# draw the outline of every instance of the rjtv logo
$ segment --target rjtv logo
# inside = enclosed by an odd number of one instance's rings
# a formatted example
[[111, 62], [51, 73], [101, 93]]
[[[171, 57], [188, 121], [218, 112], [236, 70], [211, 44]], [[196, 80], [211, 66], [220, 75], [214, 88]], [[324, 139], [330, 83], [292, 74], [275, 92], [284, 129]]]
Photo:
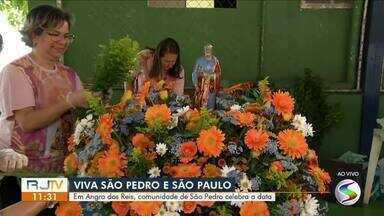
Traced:
[[337, 184], [334, 190], [336, 200], [341, 204], [346, 206], [350, 206], [353, 205], [359, 201], [361, 194], [361, 190], [360, 186], [358, 182], [356, 182], [360, 180], [360, 176], [359, 172], [355, 171], [349, 171], [345, 172], [343, 171], [338, 171], [336, 177], [337, 175], [336, 181], [335, 181]]

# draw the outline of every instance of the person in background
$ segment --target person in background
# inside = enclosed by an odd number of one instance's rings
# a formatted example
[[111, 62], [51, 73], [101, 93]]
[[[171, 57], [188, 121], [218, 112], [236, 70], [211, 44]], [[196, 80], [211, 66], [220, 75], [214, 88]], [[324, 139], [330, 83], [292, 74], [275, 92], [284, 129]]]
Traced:
[[161, 80], [165, 81], [169, 88], [179, 95], [184, 94], [185, 74], [182, 64], [181, 66], [180, 49], [178, 43], [174, 39], [170, 38], [166, 38], [159, 43], [156, 49], [145, 49], [139, 53], [139, 61], [140, 65], [139, 70], [137, 74], [134, 79], [133, 88], [134, 94], [140, 91], [146, 81], [151, 81], [156, 82]]
[[[32, 9], [28, 14], [21, 32], [23, 41], [32, 48], [32, 52], [6, 65], [0, 74], [0, 151], [8, 155], [1, 161], [3, 165], [2, 172], [10, 172], [26, 164], [23, 154], [27, 156], [28, 160], [27, 170], [34, 172], [62, 172], [64, 159], [67, 152], [66, 142], [72, 132], [74, 124], [74, 117], [71, 111], [77, 107], [88, 107], [82, 84], [76, 72], [70, 68], [60, 63], [60, 59], [74, 40], [74, 35], [70, 33], [71, 23], [71, 15], [58, 8], [47, 5], [41, 5]], [[18, 178], [11, 176], [5, 176], [0, 183], [0, 209], [20, 200], [20, 187], [18, 183]]]

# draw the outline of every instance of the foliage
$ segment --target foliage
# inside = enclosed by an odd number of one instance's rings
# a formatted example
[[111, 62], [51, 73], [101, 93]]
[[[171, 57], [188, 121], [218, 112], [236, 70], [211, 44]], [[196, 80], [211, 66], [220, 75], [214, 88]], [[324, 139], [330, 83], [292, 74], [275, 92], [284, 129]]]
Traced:
[[5, 13], [10, 24], [17, 29], [19, 29], [24, 22], [26, 15], [28, 11], [28, 1], [24, 0], [0, 0], [0, 11]]
[[112, 39], [105, 45], [100, 45], [101, 51], [97, 58], [96, 65], [96, 75], [93, 89], [96, 91], [101, 91], [105, 93], [114, 86], [118, 85], [122, 86], [123, 82], [126, 81], [128, 82], [132, 80], [134, 72], [137, 70], [138, 64], [137, 54], [139, 50], [139, 44], [128, 36], [116, 40]]
[[317, 149], [321, 144], [325, 134], [342, 119], [342, 114], [340, 109], [339, 104], [332, 104], [327, 101], [327, 95], [324, 91], [324, 87], [323, 80], [319, 77], [315, 75], [308, 69], [305, 72], [304, 77], [298, 79], [293, 88], [293, 93], [295, 100], [295, 104], [296, 112], [303, 114], [313, 125], [314, 130], [316, 133], [313, 137], [308, 140], [309, 143], [312, 148]]
[[[275, 215], [281, 215], [294, 209], [298, 216], [303, 210], [309, 196], [306, 191], [326, 193], [330, 182], [330, 175], [319, 167], [316, 154], [308, 148], [306, 140], [311, 134], [311, 126], [305, 121], [294, 122], [299, 116], [293, 112], [293, 99], [288, 92], [273, 92], [269, 89], [267, 80], [259, 81], [257, 88], [232, 88], [237, 94], [220, 92], [216, 98], [217, 108], [213, 110], [197, 107], [190, 107], [193, 103], [187, 96], [179, 96], [164, 88], [164, 81], [154, 85], [147, 82], [144, 89], [133, 98], [130, 90], [125, 93], [121, 102], [112, 106], [106, 106], [102, 114], [99, 108], [90, 110], [90, 115], [80, 121], [76, 126], [73, 140], [68, 142], [68, 149], [71, 153], [65, 161], [64, 168], [66, 175], [71, 175], [66, 168], [66, 164], [81, 164], [74, 175], [96, 177], [153, 177], [178, 178], [199, 177], [206, 178], [215, 177], [234, 178], [236, 185], [236, 190], [240, 192], [261, 191], [281, 191], [276, 196], [276, 202], [255, 202], [254, 206], [263, 206], [263, 211]], [[252, 210], [253, 204], [237, 202], [216, 202], [209, 207], [197, 202], [197, 206], [192, 215], [238, 215], [242, 211]], [[88, 203], [83, 203], [84, 211], [89, 213], [114, 212], [110, 203], [102, 203], [100, 208], [89, 207]], [[167, 211], [166, 215], [176, 214], [164, 203], [161, 208]], [[320, 209], [318, 205], [312, 205], [311, 212], [319, 213]], [[93, 98], [94, 107], [99, 107], [100, 103]], [[129, 215], [138, 214], [132, 207]], [[184, 214], [185, 210], [181, 209], [178, 213]], [[133, 201], [126, 204], [131, 206]]]

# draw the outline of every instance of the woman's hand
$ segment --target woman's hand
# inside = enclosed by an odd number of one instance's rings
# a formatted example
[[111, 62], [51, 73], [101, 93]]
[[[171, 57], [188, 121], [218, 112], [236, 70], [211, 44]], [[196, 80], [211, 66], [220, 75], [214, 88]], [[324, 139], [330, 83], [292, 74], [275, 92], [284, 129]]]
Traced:
[[67, 103], [74, 107], [81, 107], [86, 108], [88, 107], [88, 103], [86, 97], [86, 91], [84, 90], [78, 90], [76, 91], [67, 93], [66, 99]]
[[1, 149], [0, 152], [0, 171], [5, 172], [10, 172], [14, 171], [18, 169], [21, 169], [27, 166], [28, 162], [28, 158], [25, 155], [17, 153], [12, 149], [8, 148], [6, 149]]

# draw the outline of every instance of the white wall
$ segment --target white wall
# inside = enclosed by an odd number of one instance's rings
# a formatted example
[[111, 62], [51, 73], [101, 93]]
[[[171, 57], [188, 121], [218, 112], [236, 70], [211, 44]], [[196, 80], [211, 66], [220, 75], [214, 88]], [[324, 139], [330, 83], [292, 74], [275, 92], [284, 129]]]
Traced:
[[0, 12], [0, 32], [3, 38], [3, 49], [0, 54], [0, 72], [4, 66], [14, 60], [26, 54], [32, 50], [24, 44], [25, 43], [21, 41], [21, 35], [18, 31], [18, 30], [11, 26], [8, 22], [4, 13]]

